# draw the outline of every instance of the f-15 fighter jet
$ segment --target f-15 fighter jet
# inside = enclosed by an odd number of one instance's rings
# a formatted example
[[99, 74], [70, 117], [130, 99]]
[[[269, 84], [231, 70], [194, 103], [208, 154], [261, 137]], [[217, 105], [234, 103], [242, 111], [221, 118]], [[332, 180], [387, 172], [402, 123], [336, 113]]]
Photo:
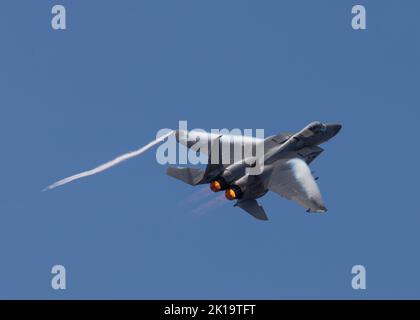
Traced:
[[[319, 122], [312, 122], [297, 133], [282, 133], [263, 139], [243, 136], [225, 135], [220, 135], [198, 131], [176, 131], [175, 135], [178, 142], [194, 150], [208, 153], [208, 163], [205, 169], [182, 167], [170, 167], [166, 170], [168, 175], [191, 185], [209, 184], [212, 191], [217, 192], [224, 191], [227, 200], [237, 200], [234, 205], [241, 208], [256, 218], [262, 220], [269, 220], [262, 206], [259, 205], [256, 199], [261, 197], [269, 191], [274, 192], [301, 205], [309, 212], [323, 213], [327, 211], [312, 173], [308, 165], [324, 150], [318, 146], [334, 137], [341, 129], [341, 124], [326, 124]], [[223, 152], [233, 153], [238, 144], [245, 148], [250, 147], [253, 151], [249, 157], [243, 156], [235, 161], [222, 161]], [[259, 164], [261, 169], [258, 174], [250, 174], [248, 170]], [[254, 155], [255, 151], [262, 144], [264, 152], [260, 155]], [[205, 141], [205, 145], [200, 145], [200, 141]], [[223, 145], [229, 146], [225, 149]]]

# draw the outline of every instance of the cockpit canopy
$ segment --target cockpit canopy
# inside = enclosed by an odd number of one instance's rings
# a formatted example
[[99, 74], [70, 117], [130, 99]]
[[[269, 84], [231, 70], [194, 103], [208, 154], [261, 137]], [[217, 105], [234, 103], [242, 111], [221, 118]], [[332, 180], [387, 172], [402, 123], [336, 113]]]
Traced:
[[325, 132], [327, 128], [326, 125], [325, 125], [318, 121], [316, 121], [309, 124], [307, 128], [314, 133]]

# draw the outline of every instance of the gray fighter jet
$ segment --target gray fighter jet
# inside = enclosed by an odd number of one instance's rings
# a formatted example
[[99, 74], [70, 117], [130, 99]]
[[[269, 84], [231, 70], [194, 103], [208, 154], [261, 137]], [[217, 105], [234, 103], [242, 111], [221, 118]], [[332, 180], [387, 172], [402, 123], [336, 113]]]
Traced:
[[[208, 154], [208, 163], [205, 169], [182, 167], [170, 167], [166, 170], [168, 175], [191, 185], [210, 184], [211, 190], [215, 192], [224, 191], [227, 199], [237, 201], [234, 205], [241, 208], [256, 218], [262, 220], [269, 220], [262, 206], [259, 205], [256, 199], [271, 191], [296, 202], [306, 208], [308, 212], [316, 212], [323, 213], [327, 211], [314, 177], [308, 165], [324, 150], [318, 146], [334, 137], [341, 129], [341, 124], [324, 124], [320, 122], [312, 122], [300, 131], [296, 133], [283, 133], [263, 139], [249, 137], [229, 135], [217, 135], [211, 133], [188, 131], [176, 131], [175, 135], [178, 142], [197, 152], [204, 152]], [[222, 161], [223, 152], [233, 154], [238, 145], [251, 148], [253, 153], [250, 157], [243, 156], [235, 161]], [[255, 167], [257, 163], [262, 165], [259, 174], [249, 174], [249, 169]], [[260, 156], [256, 156], [256, 151], [262, 143], [264, 152]], [[200, 140], [206, 142], [200, 144]], [[228, 148], [222, 146], [227, 144]]]

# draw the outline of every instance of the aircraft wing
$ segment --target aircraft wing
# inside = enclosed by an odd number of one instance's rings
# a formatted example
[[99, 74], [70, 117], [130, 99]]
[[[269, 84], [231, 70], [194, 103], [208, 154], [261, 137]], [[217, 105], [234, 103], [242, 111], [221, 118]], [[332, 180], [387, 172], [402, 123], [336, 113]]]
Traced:
[[207, 183], [207, 181], [203, 179], [205, 178], [205, 172], [202, 170], [196, 168], [180, 167], [168, 167], [166, 173], [170, 176], [186, 183], [193, 186], [200, 184]]
[[[218, 133], [210, 133], [202, 131], [186, 131], [178, 130], [175, 135], [177, 141], [181, 144], [194, 151], [202, 153], [209, 154], [209, 150], [217, 143], [220, 143], [220, 152], [223, 156], [223, 164], [230, 164], [245, 158], [245, 150], [251, 150], [254, 155], [255, 153], [257, 143], [264, 143], [264, 139], [248, 136]], [[239, 158], [235, 159], [235, 155], [237, 158], [239, 154]]]
[[292, 200], [306, 208], [308, 212], [326, 212], [327, 210], [324, 205], [319, 189], [314, 179], [308, 166], [305, 161], [299, 158], [292, 158], [275, 166], [269, 179], [268, 189], [288, 199]]

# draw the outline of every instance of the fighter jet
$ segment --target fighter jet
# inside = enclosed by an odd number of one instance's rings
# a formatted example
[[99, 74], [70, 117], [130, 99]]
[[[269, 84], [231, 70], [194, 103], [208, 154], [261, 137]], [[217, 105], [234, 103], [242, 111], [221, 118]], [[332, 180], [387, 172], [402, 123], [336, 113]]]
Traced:
[[[257, 219], [262, 220], [269, 220], [264, 209], [256, 200], [271, 191], [281, 196], [294, 201], [305, 208], [307, 212], [323, 213], [327, 211], [317, 184], [309, 166], [312, 161], [324, 151], [319, 145], [334, 137], [340, 130], [342, 125], [334, 123], [322, 123], [317, 121], [311, 123], [296, 133], [282, 133], [263, 139], [245, 136], [221, 135], [198, 131], [176, 131], [175, 135], [178, 142], [195, 151], [203, 152], [208, 154], [208, 161], [205, 169], [186, 167], [168, 167], [167, 171], [168, 175], [193, 186], [204, 184], [209, 184], [211, 190], [215, 192], [225, 192], [226, 199], [237, 202], [233, 206], [243, 209]], [[238, 144], [253, 149], [253, 154], [247, 157], [243, 156], [235, 161], [223, 161], [223, 152], [229, 152], [231, 157]], [[261, 169], [258, 174], [250, 174], [249, 169], [256, 166], [258, 163]], [[262, 154], [257, 156], [255, 151], [262, 145], [264, 150]], [[205, 144], [199, 143], [205, 140]], [[227, 144], [228, 148], [222, 146]]]

